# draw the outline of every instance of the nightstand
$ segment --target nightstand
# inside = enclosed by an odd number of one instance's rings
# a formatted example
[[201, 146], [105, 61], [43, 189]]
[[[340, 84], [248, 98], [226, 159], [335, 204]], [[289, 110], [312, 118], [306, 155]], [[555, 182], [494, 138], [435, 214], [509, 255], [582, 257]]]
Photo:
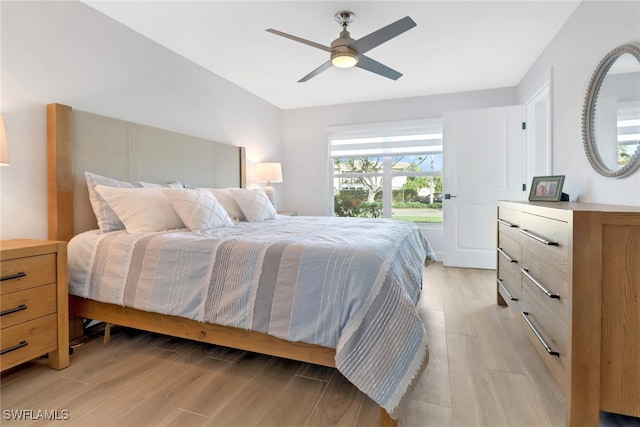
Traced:
[[66, 368], [69, 364], [69, 329], [67, 275], [67, 249], [66, 242], [60, 242], [33, 240], [7, 240], [0, 243], [0, 370], [4, 370], [48, 353], [48, 362], [50, 367], [58, 370]]

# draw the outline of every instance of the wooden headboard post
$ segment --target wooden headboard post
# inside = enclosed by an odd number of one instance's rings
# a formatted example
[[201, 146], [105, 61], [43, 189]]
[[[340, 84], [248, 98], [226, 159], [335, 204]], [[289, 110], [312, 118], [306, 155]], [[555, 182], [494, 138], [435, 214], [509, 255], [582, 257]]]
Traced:
[[48, 240], [69, 241], [74, 235], [73, 225], [74, 221], [73, 201], [74, 193], [73, 164], [73, 150], [72, 146], [73, 138], [72, 107], [60, 104], [48, 104], [47, 109], [48, 191]]
[[239, 163], [240, 161], [239, 169], [240, 175], [239, 179], [239, 183], [241, 188], [246, 188], [247, 184], [246, 179], [247, 174], [246, 173], [246, 148], [242, 146], [243, 147], [239, 147]]

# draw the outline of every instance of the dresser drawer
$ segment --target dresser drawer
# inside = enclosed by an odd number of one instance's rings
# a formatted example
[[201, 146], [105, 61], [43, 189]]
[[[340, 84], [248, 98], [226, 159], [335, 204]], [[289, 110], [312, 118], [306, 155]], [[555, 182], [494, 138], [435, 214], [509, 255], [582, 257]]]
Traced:
[[569, 253], [569, 226], [566, 222], [557, 220], [550, 218], [524, 213], [522, 217], [522, 226], [520, 230], [521, 237], [520, 242], [523, 249], [528, 248], [546, 262], [561, 262], [566, 263]]
[[526, 326], [527, 334], [538, 352], [542, 357], [552, 373], [565, 392], [567, 389], [567, 377], [569, 362], [568, 346], [569, 340], [568, 324], [556, 315], [544, 305], [540, 304], [539, 300], [531, 294], [528, 288], [523, 286], [522, 291], [521, 309]]
[[548, 277], [547, 280], [551, 280], [551, 276], [565, 279], [569, 274], [569, 260], [563, 253], [555, 248], [541, 244], [529, 238], [523, 237], [521, 244], [521, 267], [535, 272], [540, 276], [546, 273]]
[[506, 222], [515, 226], [515, 228], [520, 227], [521, 223], [521, 212], [518, 210], [512, 209], [499, 205], [498, 208], [498, 215], [497, 217], [499, 222]]
[[56, 312], [56, 284], [50, 284], [11, 293], [3, 295], [0, 301], [0, 324], [2, 329], [30, 320]]
[[0, 276], [2, 279], [0, 282], [0, 294], [4, 295], [8, 293], [56, 282], [56, 254], [48, 254], [4, 260], [0, 264]]
[[[534, 298], [538, 304], [543, 306], [548, 310], [554, 313], [563, 324], [568, 326], [571, 313], [571, 299], [568, 292], [562, 292], [563, 288], [559, 284], [567, 285], [566, 280], [561, 280], [548, 275], [537, 275], [525, 269], [522, 272], [522, 287], [528, 291], [531, 298]], [[546, 280], [548, 276], [550, 280]]]
[[519, 311], [519, 306], [517, 302], [520, 298], [520, 265], [519, 261], [520, 255], [520, 243], [511, 237], [519, 238], [516, 232], [509, 235], [509, 231], [506, 232], [502, 229], [509, 226], [500, 223], [500, 231], [498, 237], [498, 269], [497, 273], [498, 281], [498, 289], [503, 298], [509, 305], [512, 308]]
[[568, 267], [565, 260], [559, 261], [555, 263], [544, 259], [528, 248], [523, 247], [522, 252], [523, 259], [521, 264], [522, 282], [522, 286], [528, 288], [534, 296], [538, 297], [542, 304], [548, 304], [555, 313], [564, 319], [568, 319], [570, 315], [571, 305], [571, 297]]
[[521, 214], [520, 212], [502, 207], [499, 207], [498, 212], [498, 229], [500, 233], [509, 237], [516, 242], [519, 242], [520, 237], [519, 232], [521, 225]]
[[4, 370], [17, 365], [23, 362], [37, 357], [54, 350], [57, 348], [57, 337], [56, 322], [57, 316], [52, 314], [10, 327], [2, 329], [2, 337], [0, 363], [0, 370]]
[[497, 282], [499, 291], [503, 298], [508, 304], [512, 308], [519, 311], [520, 310], [519, 303], [521, 296], [521, 286], [520, 273], [519, 269], [512, 267], [512, 264], [505, 260], [499, 258], [498, 265]]
[[[506, 259], [507, 261], [517, 265], [521, 255], [521, 248], [519, 240], [520, 239], [516, 240], [511, 236], [500, 231], [498, 238], [498, 250], [500, 257]], [[515, 237], [518, 238], [519, 237], [516, 233]]]

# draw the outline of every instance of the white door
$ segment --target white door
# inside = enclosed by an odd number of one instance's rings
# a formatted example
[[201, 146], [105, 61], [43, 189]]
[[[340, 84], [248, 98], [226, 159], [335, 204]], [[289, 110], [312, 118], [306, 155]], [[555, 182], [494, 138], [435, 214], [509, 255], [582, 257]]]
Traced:
[[446, 113], [443, 117], [443, 197], [443, 264], [447, 266], [496, 269], [496, 239], [497, 235], [496, 212], [498, 200], [522, 200], [525, 193], [523, 189], [525, 164], [524, 151], [523, 110], [521, 106], [504, 107]]

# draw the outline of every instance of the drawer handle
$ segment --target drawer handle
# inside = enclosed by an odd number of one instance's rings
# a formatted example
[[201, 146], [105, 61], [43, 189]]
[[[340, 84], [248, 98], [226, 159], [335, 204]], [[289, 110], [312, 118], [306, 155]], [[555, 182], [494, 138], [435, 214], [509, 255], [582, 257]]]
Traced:
[[521, 269], [521, 272], [531, 281], [544, 293], [550, 298], [556, 299], [560, 299], [560, 295], [556, 293], [554, 293], [549, 290], [541, 283], [529, 273], [528, 269]]
[[511, 223], [502, 219], [498, 218], [497, 221], [502, 224], [508, 227], [513, 228], [518, 228], [518, 225]]
[[532, 238], [537, 241], [549, 246], [558, 246], [558, 242], [557, 241], [549, 240], [536, 234], [525, 229], [521, 229], [520, 232], [525, 235]]
[[518, 299], [512, 296], [508, 290], [506, 288], [503, 283], [502, 279], [497, 279], [497, 282], [500, 287], [507, 296], [511, 301], [518, 301]]
[[25, 310], [27, 309], [27, 306], [24, 304], [20, 304], [19, 306], [0, 312], [0, 316], [2, 316]]
[[6, 276], [4, 276], [0, 277], [0, 281], [10, 280], [19, 278], [24, 277], [26, 277], [27, 274], [24, 272], [18, 272], [18, 273]]
[[551, 349], [544, 339], [529, 319], [529, 317], [528, 319], [529, 313], [525, 312], [521, 312], [521, 314], [525, 321], [549, 354], [555, 356], [559, 357], [560, 353]]
[[28, 345], [27, 341], [21, 341], [20, 343], [13, 346], [9, 347], [5, 349], [0, 350], [0, 355], [4, 355], [5, 354], [19, 349]]
[[502, 248], [498, 247], [497, 250], [500, 254], [506, 258], [509, 262], [516, 263], [517, 261], [517, 260], [508, 255]]

